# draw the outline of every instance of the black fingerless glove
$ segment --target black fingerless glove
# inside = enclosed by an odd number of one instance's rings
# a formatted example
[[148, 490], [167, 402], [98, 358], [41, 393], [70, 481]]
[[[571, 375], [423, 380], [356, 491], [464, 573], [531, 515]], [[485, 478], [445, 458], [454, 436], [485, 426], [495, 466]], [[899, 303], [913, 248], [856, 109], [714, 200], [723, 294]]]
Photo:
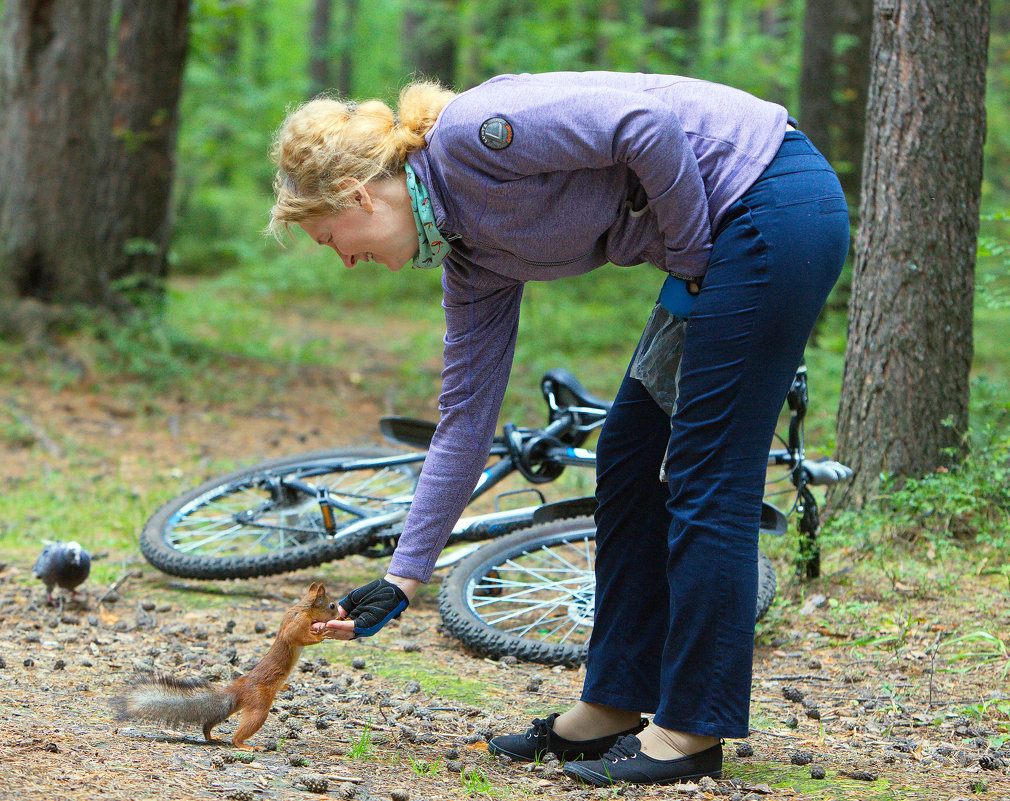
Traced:
[[410, 603], [401, 588], [383, 578], [381, 578], [353, 590], [338, 603], [355, 623], [355, 638], [372, 636], [391, 620], [399, 615]]

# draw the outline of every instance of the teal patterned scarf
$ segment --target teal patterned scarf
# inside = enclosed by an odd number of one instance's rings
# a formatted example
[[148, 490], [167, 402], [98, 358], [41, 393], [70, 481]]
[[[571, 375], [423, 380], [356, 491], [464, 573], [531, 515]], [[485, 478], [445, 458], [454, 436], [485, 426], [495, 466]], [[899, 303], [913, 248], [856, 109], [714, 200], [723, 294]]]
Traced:
[[451, 247], [437, 229], [428, 190], [417, 177], [409, 164], [405, 164], [406, 181], [418, 237], [419, 250], [412, 263], [414, 269], [427, 269], [439, 267], [445, 258], [451, 251]]

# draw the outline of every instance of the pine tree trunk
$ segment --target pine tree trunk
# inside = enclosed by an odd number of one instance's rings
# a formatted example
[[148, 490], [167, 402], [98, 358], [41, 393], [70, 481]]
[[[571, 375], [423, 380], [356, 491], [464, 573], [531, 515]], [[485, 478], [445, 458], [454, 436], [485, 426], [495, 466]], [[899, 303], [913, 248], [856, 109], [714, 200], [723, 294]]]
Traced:
[[24, 300], [59, 307], [79, 304], [116, 310], [124, 308], [124, 277], [155, 286], [166, 273], [174, 147], [182, 66], [185, 54], [188, 0], [167, 0], [157, 3], [122, 0], [119, 9], [115, 65], [109, 60], [113, 3], [105, 0], [22, 0], [5, 3], [0, 48], [0, 171], [0, 295], [8, 312]]
[[454, 87], [456, 80], [457, 33], [456, 28], [456, 3], [442, 0], [413, 0], [405, 6], [402, 31], [403, 50], [407, 68], [419, 77], [434, 78], [447, 87]]
[[858, 206], [862, 168], [867, 97], [870, 68], [870, 46], [873, 24], [873, 0], [845, 0], [836, 6], [837, 33], [845, 37], [846, 47], [837, 57], [838, 73], [834, 86], [838, 98], [836, 123], [837, 131], [832, 157], [847, 197], [854, 206]]
[[358, 14], [358, 0], [345, 0], [344, 7], [343, 23], [341, 27], [342, 33], [339, 42], [339, 50], [340, 54], [338, 62], [339, 66], [336, 82], [337, 91], [343, 98], [352, 96], [353, 63], [357, 55], [355, 33]]
[[309, 98], [313, 97], [331, 88], [330, 65], [332, 57], [330, 42], [330, 35], [332, 16], [332, 6], [333, 0], [315, 0], [309, 37], [309, 62], [308, 66], [309, 80]]
[[107, 171], [105, 264], [109, 279], [115, 283], [127, 278], [146, 288], [158, 288], [167, 274], [167, 254], [171, 233], [171, 193], [182, 74], [187, 50], [189, 0], [161, 0], [155, 4], [142, 0], [123, 0], [119, 19], [117, 56], [111, 97], [112, 119], [109, 166]]
[[94, 213], [98, 205], [108, 123], [106, 94], [111, 3], [74, 0], [8, 0], [4, 3], [0, 55], [0, 214], [0, 292], [9, 310], [27, 298], [43, 304], [63, 305], [76, 302], [100, 306], [109, 300], [108, 276], [94, 257], [99, 234]]
[[680, 46], [676, 53], [665, 53], [674, 64], [673, 69], [684, 75], [691, 75], [691, 67], [698, 55], [699, 40], [700, 6], [698, 0], [644, 0], [641, 5], [647, 31], [654, 32], [670, 29], [677, 30], [677, 39]]
[[800, 121], [802, 130], [825, 156], [832, 159], [831, 126], [837, 122], [833, 92], [834, 84], [835, 0], [806, 0], [803, 30], [803, 40], [800, 81]]
[[876, 0], [860, 227], [856, 247], [848, 342], [838, 422], [838, 456], [857, 471], [852, 482], [837, 487], [830, 504], [861, 506], [875, 495], [881, 473], [905, 477], [919, 476], [952, 463], [963, 451], [968, 419], [969, 371], [972, 359], [972, 307], [985, 119], [984, 95], [989, 17], [989, 0]]

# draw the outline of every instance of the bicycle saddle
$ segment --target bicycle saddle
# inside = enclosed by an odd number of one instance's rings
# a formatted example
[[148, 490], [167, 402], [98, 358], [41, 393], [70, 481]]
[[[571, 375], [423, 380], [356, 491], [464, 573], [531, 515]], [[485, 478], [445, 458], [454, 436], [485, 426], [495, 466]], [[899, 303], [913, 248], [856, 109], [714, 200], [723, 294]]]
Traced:
[[588, 392], [571, 372], [563, 368], [555, 368], [545, 373], [541, 381], [541, 389], [546, 399], [552, 393], [559, 404], [566, 406], [595, 408], [609, 412], [613, 403], [594, 396]]

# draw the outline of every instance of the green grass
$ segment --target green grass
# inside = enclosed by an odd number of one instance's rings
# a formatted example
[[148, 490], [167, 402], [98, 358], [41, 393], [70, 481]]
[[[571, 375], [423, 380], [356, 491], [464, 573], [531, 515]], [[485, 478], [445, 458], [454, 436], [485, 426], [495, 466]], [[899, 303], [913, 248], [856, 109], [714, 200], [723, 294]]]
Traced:
[[462, 787], [472, 796], [502, 797], [504, 795], [503, 791], [495, 786], [483, 771], [479, 768], [472, 768], [462, 771], [460, 780]]
[[[434, 272], [407, 270], [396, 274], [370, 264], [348, 271], [333, 258], [301, 241], [268, 264], [247, 266], [207, 279], [187, 279], [172, 288], [165, 323], [183, 339], [200, 343], [203, 348], [284, 365], [318, 365], [355, 368], [377, 395], [394, 385], [405, 410], [420, 406], [429, 410], [439, 388], [442, 325], [439, 276]], [[543, 415], [538, 385], [540, 376], [550, 367], [565, 366], [574, 371], [592, 391], [608, 396], [615, 392], [662, 279], [656, 269], [607, 267], [584, 277], [528, 286], [524, 299], [516, 357], [505, 410], [527, 423], [539, 422]], [[339, 324], [349, 335], [342, 340], [324, 336], [328, 327]]]
[[370, 724], [366, 724], [362, 730], [359, 737], [355, 738], [352, 735], [351, 745], [348, 751], [348, 757], [352, 759], [363, 759], [371, 757], [372, 735], [372, 728]]
[[425, 777], [433, 776], [439, 773], [442, 767], [441, 763], [437, 760], [433, 761], [417, 760], [412, 756], [408, 755], [408, 759], [411, 769], [420, 776]]
[[797, 796], [810, 801], [840, 801], [847, 799], [862, 801], [935, 801], [934, 791], [923, 789], [920, 796], [906, 786], [892, 787], [886, 776], [872, 782], [850, 779], [836, 775], [830, 770], [824, 780], [811, 779], [809, 768], [782, 765], [778, 763], [771, 765], [755, 763], [745, 764], [737, 762], [730, 765], [724, 772], [723, 777], [740, 780], [753, 784], [766, 784], [775, 789], [793, 790]]
[[409, 653], [393, 650], [385, 650], [371, 659], [366, 646], [360, 647], [344, 647], [339, 650], [333, 649], [326, 656], [332, 663], [351, 673], [352, 658], [363, 656], [368, 660], [369, 671], [382, 678], [405, 686], [412, 681], [418, 682], [423, 689], [434, 690], [463, 704], [487, 708], [502, 704], [502, 689], [483, 681], [475, 675], [470, 677], [457, 674], [423, 652]]

